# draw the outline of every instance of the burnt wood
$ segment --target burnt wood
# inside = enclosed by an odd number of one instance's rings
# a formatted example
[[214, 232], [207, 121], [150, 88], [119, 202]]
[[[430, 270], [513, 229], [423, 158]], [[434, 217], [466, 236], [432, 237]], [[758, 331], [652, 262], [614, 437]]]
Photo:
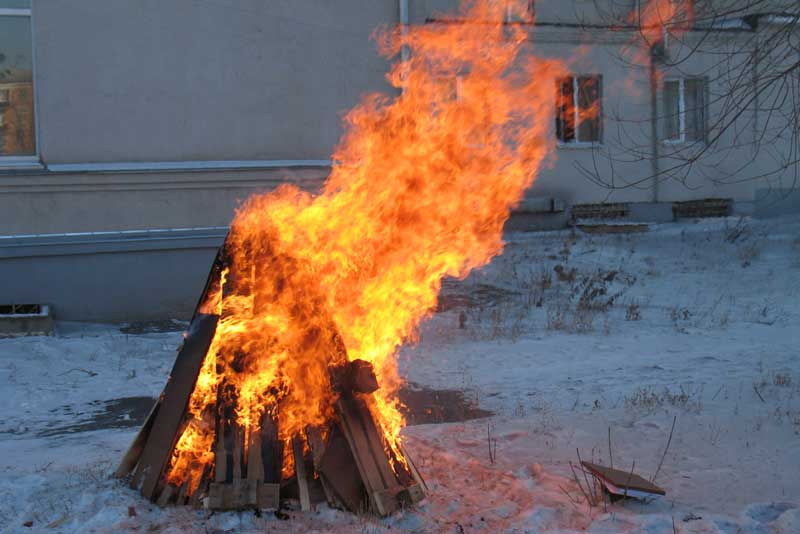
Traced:
[[281, 473], [283, 462], [283, 443], [279, 438], [278, 429], [278, 421], [271, 409], [267, 409], [262, 416], [260, 429], [261, 455], [263, 471], [262, 479], [268, 483], [281, 483]]
[[155, 418], [131, 484], [135, 488], [141, 484], [141, 494], [150, 500], [154, 498], [163, 472], [170, 457], [175, 443], [179, 436], [177, 434], [185, 414], [187, 406], [201, 367], [215, 332], [218, 319], [216, 315], [197, 314], [191, 324], [189, 333], [177, 357], [161, 399], [161, 405]]
[[349, 361], [331, 368], [330, 372], [332, 384], [335, 390], [348, 394], [353, 392], [366, 394], [371, 393], [379, 389], [379, 385], [372, 364], [364, 360], [358, 359], [357, 360]]
[[396, 495], [402, 488], [390, 464], [380, 435], [365, 402], [360, 398], [342, 396], [336, 403], [337, 413], [363, 482], [369, 496], [372, 507], [380, 515], [389, 515], [398, 508]]
[[309, 488], [309, 479], [308, 475], [310, 472], [307, 468], [305, 456], [303, 452], [304, 447], [304, 443], [301, 437], [297, 435], [292, 438], [292, 447], [295, 471], [298, 487], [299, 498], [302, 511], [311, 511], [311, 504]]
[[325, 483], [334, 493], [338, 501], [342, 503], [350, 512], [359, 513], [365, 511], [368, 507], [369, 503], [365, 488], [360, 476], [358, 476], [358, 468], [347, 440], [338, 425], [333, 425], [329, 434], [321, 460], [319, 469], [319, 473]]

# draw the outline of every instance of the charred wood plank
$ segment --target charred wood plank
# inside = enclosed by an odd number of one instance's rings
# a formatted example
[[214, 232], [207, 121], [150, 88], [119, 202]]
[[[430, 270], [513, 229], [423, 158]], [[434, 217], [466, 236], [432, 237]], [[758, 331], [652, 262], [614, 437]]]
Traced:
[[197, 314], [190, 327], [189, 333], [178, 355], [161, 399], [161, 405], [156, 416], [131, 484], [135, 488], [141, 484], [141, 494], [147, 498], [153, 499], [155, 492], [171, 454], [174, 444], [179, 437], [177, 433], [185, 414], [190, 396], [194, 388], [199, 372], [215, 332], [218, 319], [216, 315]]
[[292, 446], [294, 461], [295, 472], [297, 480], [299, 497], [302, 511], [311, 511], [311, 505], [309, 487], [308, 472], [306, 468], [306, 460], [303, 451], [303, 440], [298, 434], [292, 438]]
[[349, 361], [331, 368], [330, 373], [331, 377], [331, 381], [335, 390], [347, 394], [354, 392], [367, 394], [376, 391], [379, 387], [375, 373], [372, 364], [364, 360], [358, 359], [357, 360]]
[[365, 487], [360, 476], [356, 476], [359, 472], [350, 447], [339, 425], [332, 425], [318, 471], [324, 482], [335, 494], [337, 500], [343, 504], [350, 511], [356, 513], [362, 512], [368, 507], [368, 500]]
[[281, 481], [281, 473], [283, 462], [283, 442], [279, 439], [278, 428], [278, 421], [273, 411], [268, 409], [262, 415], [260, 428], [261, 454], [261, 461], [263, 468], [262, 480], [267, 483], [275, 483], [279, 484]]
[[[325, 451], [325, 446], [321, 429], [315, 426], [313, 427], [308, 427], [306, 431], [306, 436], [311, 452], [313, 466], [316, 473], [320, 475], [322, 466], [322, 461]], [[343, 507], [336, 497], [335, 493], [330, 487], [325, 477], [319, 475], [318, 479], [326, 500], [331, 507], [338, 508]]]
[[360, 398], [342, 396], [337, 402], [336, 408], [346, 438], [351, 448], [354, 459], [375, 511], [381, 515], [387, 515], [395, 511], [398, 506], [396, 495], [402, 489], [391, 466], [380, 435], [365, 402]]

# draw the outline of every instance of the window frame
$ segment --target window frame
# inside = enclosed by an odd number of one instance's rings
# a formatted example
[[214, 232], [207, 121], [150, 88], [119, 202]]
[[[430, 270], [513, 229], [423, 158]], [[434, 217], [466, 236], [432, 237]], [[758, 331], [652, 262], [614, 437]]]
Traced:
[[[666, 116], [666, 109], [664, 98], [667, 83], [674, 82], [678, 82], [678, 88], [677, 92], [678, 98], [677, 114], [678, 136], [668, 138], [662, 126], [662, 130], [660, 142], [664, 144], [671, 145], [701, 143], [705, 144], [708, 136], [708, 82], [707, 78], [700, 76], [682, 76], [680, 77], [668, 77], [663, 79], [661, 86], [661, 105], [663, 109], [663, 113], [660, 118], [662, 125], [665, 124]], [[703, 114], [702, 135], [697, 139], [687, 139], [686, 81], [698, 81], [702, 82], [703, 103]]]
[[31, 40], [29, 44], [31, 48], [31, 67], [33, 102], [34, 154], [30, 155], [6, 155], [0, 154], [0, 170], [19, 168], [41, 167], [40, 146], [40, 137], [38, 115], [38, 86], [36, 72], [36, 53], [34, 45], [35, 39], [35, 28], [33, 10], [31, 1], [31, 7], [25, 8], [0, 8], [0, 17], [15, 17], [28, 18], [30, 25]]
[[535, 18], [535, 0], [527, 0], [525, 4], [525, 13], [520, 17], [514, 17], [514, 2], [506, 1], [504, 19], [504, 24], [532, 24]]
[[[603, 146], [603, 138], [604, 130], [603, 126], [602, 83], [603, 78], [602, 74], [594, 73], [571, 73], [555, 80], [557, 84], [566, 77], [572, 79], [572, 92], [574, 116], [574, 141], [565, 141], [558, 138], [557, 131], [555, 131], [557, 148], [597, 148]], [[597, 100], [600, 103], [597, 115], [598, 125], [598, 140], [585, 141], [579, 139], [580, 119], [580, 109], [579, 105], [580, 99], [580, 78], [592, 78], [598, 81]], [[557, 98], [561, 96], [560, 93]]]

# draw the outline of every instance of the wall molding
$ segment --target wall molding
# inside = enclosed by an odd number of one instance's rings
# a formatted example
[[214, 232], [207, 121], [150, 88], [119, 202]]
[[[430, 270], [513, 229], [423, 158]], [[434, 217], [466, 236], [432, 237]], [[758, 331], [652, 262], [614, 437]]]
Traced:
[[330, 160], [251, 160], [244, 161], [158, 162], [139, 162], [50, 164], [41, 169], [20, 169], [0, 171], [0, 195], [66, 192], [71, 193], [117, 191], [140, 191], [192, 189], [197, 190], [220, 189], [252, 189], [275, 186], [287, 182], [310, 188], [319, 186], [328, 175], [331, 165]]
[[216, 227], [179, 228], [51, 234], [40, 234], [0, 236], [0, 260], [19, 258], [140, 252], [164, 250], [175, 250], [205, 248], [217, 248], [222, 245], [229, 229], [226, 225]]

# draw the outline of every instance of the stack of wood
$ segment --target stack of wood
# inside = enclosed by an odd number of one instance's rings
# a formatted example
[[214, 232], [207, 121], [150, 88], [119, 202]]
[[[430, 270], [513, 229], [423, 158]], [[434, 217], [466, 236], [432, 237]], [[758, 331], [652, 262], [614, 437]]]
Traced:
[[[224, 252], [220, 251], [165, 388], [115, 473], [116, 477], [130, 477], [130, 485], [147, 498], [161, 505], [184, 504], [216, 510], [277, 509], [290, 501], [299, 502], [301, 510], [310, 510], [320, 502], [359, 513], [370, 512], [385, 516], [404, 506], [413, 505], [424, 497], [425, 484], [405, 450], [401, 459], [388, 447], [368, 407], [369, 396], [379, 388], [372, 366], [363, 360], [348, 361], [330, 368], [331, 382], [338, 395], [334, 416], [322, 427], [308, 427], [303, 435], [295, 435], [287, 444], [279, 438], [280, 410], [267, 406], [257, 431], [248, 432], [236, 422], [235, 406], [223, 404], [231, 396], [219, 394], [215, 416], [214, 462], [206, 466], [196, 490], [190, 491], [188, 482], [177, 488], [166, 477], [175, 445], [187, 424], [187, 406], [202, 365], [214, 336], [219, 316], [199, 311], [214, 280], [218, 280], [225, 265]], [[292, 464], [294, 473], [286, 474], [282, 466]], [[219, 388], [226, 388], [224, 378]]]

